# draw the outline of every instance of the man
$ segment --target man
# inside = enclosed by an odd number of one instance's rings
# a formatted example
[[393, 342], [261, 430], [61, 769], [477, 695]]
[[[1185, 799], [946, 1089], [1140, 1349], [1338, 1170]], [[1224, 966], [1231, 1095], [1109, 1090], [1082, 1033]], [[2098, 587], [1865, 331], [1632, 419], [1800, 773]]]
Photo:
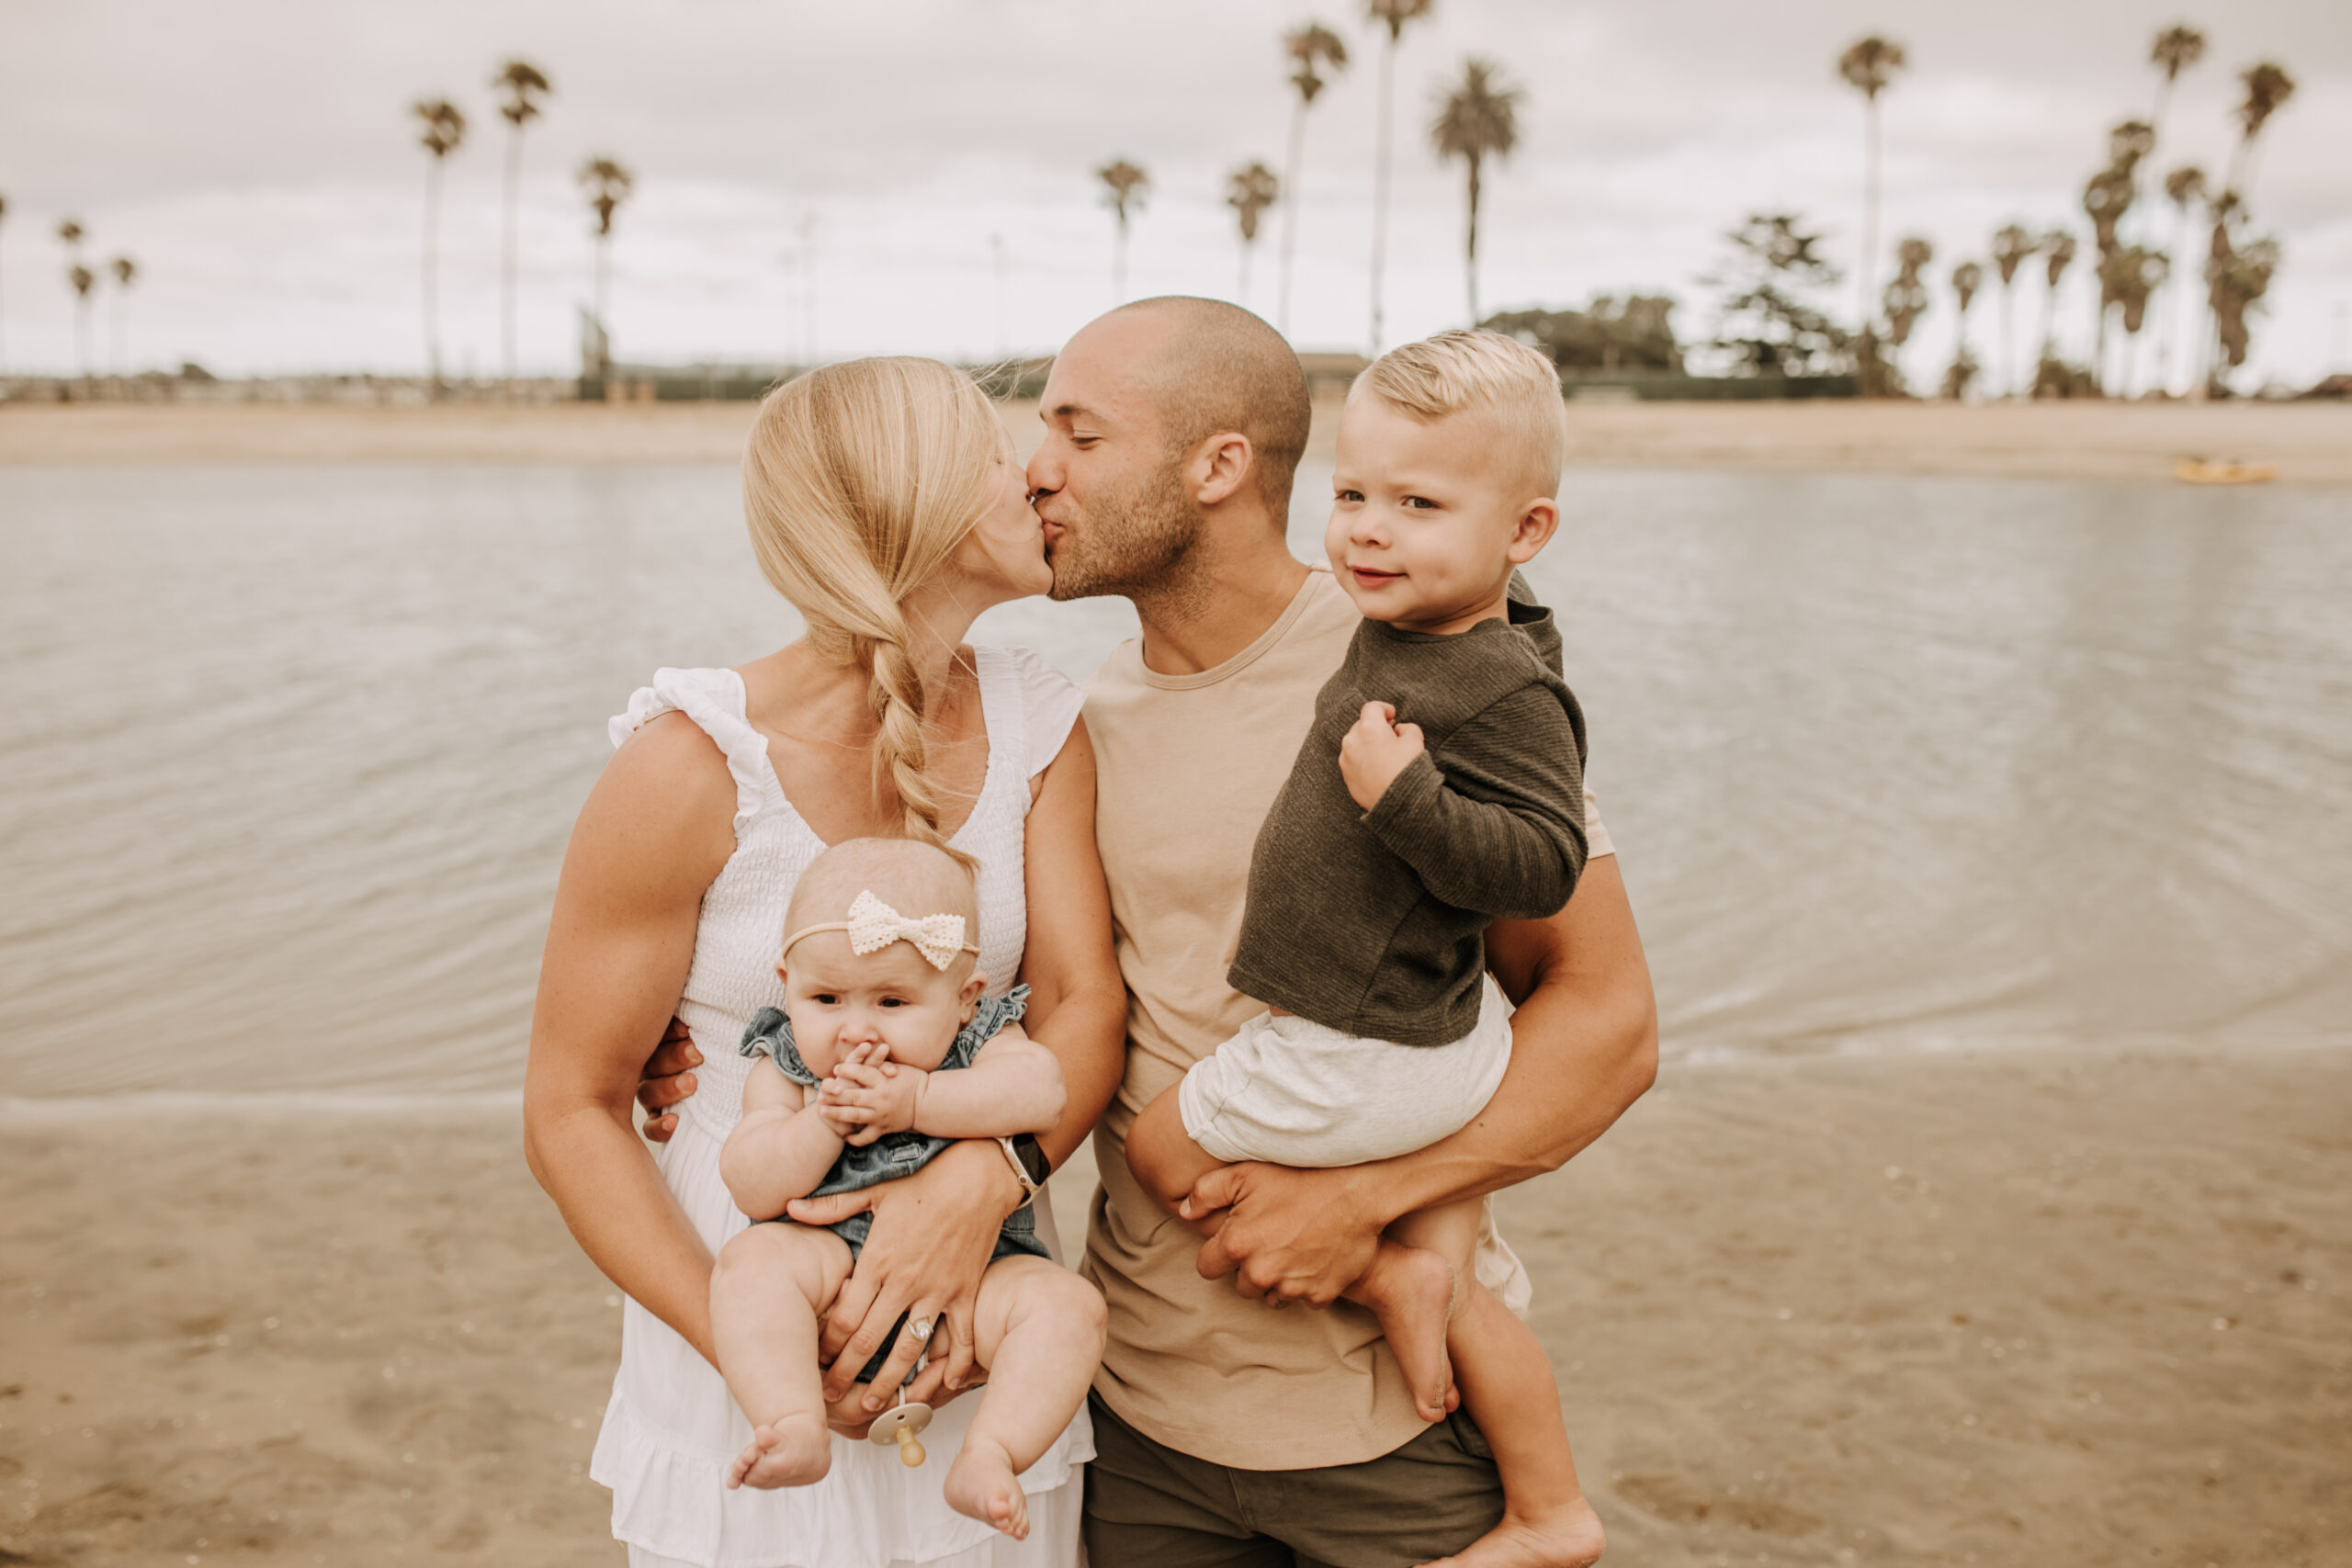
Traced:
[[[1129, 1007], [1127, 1072], [1095, 1139], [1102, 1186], [1090, 1228], [1087, 1268], [1110, 1303], [1110, 1342], [1093, 1401], [1098, 1456], [1089, 1472], [1089, 1557], [1102, 1565], [1398, 1568], [1453, 1554], [1476, 1568], [1589, 1562], [1600, 1548], [1598, 1522], [1575, 1540], [1498, 1531], [1503, 1495], [1480, 1436], [1464, 1416], [1424, 1427], [1372, 1315], [1336, 1298], [1367, 1267], [1382, 1227], [1406, 1213], [1498, 1190], [1565, 1163], [1647, 1089], [1655, 1069], [1655, 1010], [1645, 964], [1604, 829], [1591, 819], [1592, 859], [1568, 908], [1548, 921], [1497, 924], [1487, 938], [1491, 965], [1519, 1010], [1510, 1074], [1484, 1114], [1451, 1139], [1380, 1165], [1328, 1171], [1236, 1166], [1210, 1176], [1195, 1196], [1229, 1217], [1205, 1246], [1145, 1193], [1126, 1169], [1123, 1141], [1137, 1112], [1260, 1007], [1227, 987], [1254, 840], [1359, 618], [1336, 583], [1290, 556], [1284, 539], [1293, 475], [1308, 438], [1309, 400], [1296, 357], [1272, 327], [1236, 306], [1164, 298], [1121, 308], [1080, 331], [1056, 362], [1042, 401], [1046, 435], [1028, 468], [1059, 599], [1117, 593], [1135, 604], [1141, 636], [1114, 653], [1090, 685], [1086, 715], [1099, 761], [1097, 824]], [[1490, 1237], [1479, 1272], [1507, 1300], [1526, 1291], [1516, 1259]], [[1275, 1313], [1291, 1301], [1327, 1310]]]
[[[1136, 604], [1142, 635], [1112, 656], [1091, 683], [1085, 714], [1099, 761], [1097, 823], [1129, 1007], [1126, 1074], [1095, 1136], [1102, 1187], [1090, 1229], [1087, 1268], [1110, 1304], [1109, 1344], [1092, 1404], [1098, 1457], [1088, 1469], [1088, 1554], [1100, 1568], [1399, 1568], [1457, 1553], [1464, 1568], [1560, 1568], [1598, 1555], [1598, 1523], [1581, 1546], [1497, 1533], [1504, 1498], [1482, 1438], [1464, 1416], [1424, 1427], [1372, 1315], [1337, 1299], [1367, 1267], [1383, 1227], [1401, 1214], [1513, 1185], [1566, 1163], [1650, 1086], [1656, 1061], [1655, 1009], [1645, 960], [1604, 829], [1589, 818], [1590, 857], [1568, 908], [1548, 921], [1497, 923], [1487, 933], [1487, 962], [1518, 1008], [1510, 1073], [1482, 1116], [1441, 1144], [1375, 1166], [1318, 1171], [1242, 1165], [1216, 1173], [1196, 1194], [1229, 1218], [1206, 1246], [1144, 1193], [1126, 1170], [1123, 1140], [1136, 1113], [1258, 1008], [1224, 983], [1240, 925], [1251, 846], [1359, 619], [1337, 584], [1289, 555], [1284, 540], [1292, 479], [1307, 440], [1310, 404], [1298, 362], [1283, 337], [1250, 312], [1209, 299], [1160, 299], [1123, 307], [1080, 331], [1057, 360], [1042, 405], [1047, 434], [1028, 468], [1060, 600], [1116, 593]], [[693, 1044], [679, 1032], [647, 1065], [648, 1136], [667, 1136], [670, 1107], [693, 1089]], [[828, 1324], [825, 1357], [859, 1368], [903, 1303], [886, 1290]], [[1508, 1302], [1524, 1303], [1527, 1283], [1516, 1259], [1490, 1236], [1479, 1277]]]

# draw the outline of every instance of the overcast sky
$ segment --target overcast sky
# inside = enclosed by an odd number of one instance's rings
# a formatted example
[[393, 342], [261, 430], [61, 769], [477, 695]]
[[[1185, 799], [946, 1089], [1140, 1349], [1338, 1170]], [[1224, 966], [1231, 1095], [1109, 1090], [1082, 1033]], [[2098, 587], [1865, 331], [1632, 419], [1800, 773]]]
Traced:
[[[1293, 326], [1303, 347], [1364, 344], [1378, 44], [1353, 0], [0, 0], [0, 274], [7, 368], [70, 368], [74, 337], [58, 219], [80, 218], [96, 260], [129, 253], [144, 272], [127, 301], [130, 355], [141, 365], [197, 359], [218, 371], [422, 367], [418, 247], [426, 166], [406, 108], [420, 95], [447, 94], [473, 122], [448, 170], [442, 289], [450, 367], [498, 366], [498, 193], [505, 135], [487, 80], [512, 53], [541, 65], [556, 91], [525, 141], [522, 344], [526, 369], [570, 374], [591, 272], [590, 217], [571, 176], [586, 156], [610, 152], [637, 173], [639, 192], [618, 216], [612, 319], [626, 358], [784, 360], [891, 349], [974, 357], [1048, 348], [1111, 301], [1112, 223], [1091, 170], [1121, 154], [1148, 169], [1154, 188], [1134, 228], [1129, 292], [1236, 293], [1238, 245], [1223, 179], [1253, 156], [1281, 167], [1292, 104], [1277, 35], [1317, 15], [1344, 35], [1355, 58], [1308, 120]], [[2115, 121], [2151, 110], [2150, 38], [2183, 18], [2206, 28], [2212, 50], [2174, 96], [2155, 166], [2226, 161], [2238, 70], [2262, 58], [2285, 63], [2300, 89], [2265, 134], [2251, 205], [2287, 256], [2255, 346], [2259, 372], [2301, 384], [2352, 355], [2352, 2], [2243, 0], [2185, 14], [2169, 0], [1977, 0], [1966, 6], [1736, 0], [1441, 0], [1399, 54], [1388, 337], [1397, 342], [1463, 320], [1462, 183], [1425, 145], [1433, 88], [1471, 53], [1491, 56], [1526, 92], [1520, 151], [1487, 178], [1482, 296], [1488, 308], [1578, 304], [1599, 289], [1671, 292], [1686, 342], [1711, 331], [1704, 284], [1724, 230], [1751, 209], [1795, 209], [1823, 227], [1850, 271], [1860, 223], [1862, 108], [1832, 68], [1842, 47], [1872, 29], [1903, 42], [1913, 64], [1884, 99], [1886, 239], [1918, 231], [1935, 243], [1938, 299], [1910, 363], [1928, 380], [1951, 347], [1949, 268], [2007, 220], [2083, 227], [2075, 199]], [[1249, 304], [1272, 316], [1279, 213], [1265, 228]], [[1980, 356], [1998, 364], [1996, 299], [1975, 317]], [[2088, 293], [2061, 305], [2067, 331], [2087, 337]], [[2038, 287], [2018, 298], [2020, 341], [2041, 309]], [[98, 310], [100, 355], [110, 352], [111, 298]], [[991, 236], [1004, 246], [1001, 312]]]

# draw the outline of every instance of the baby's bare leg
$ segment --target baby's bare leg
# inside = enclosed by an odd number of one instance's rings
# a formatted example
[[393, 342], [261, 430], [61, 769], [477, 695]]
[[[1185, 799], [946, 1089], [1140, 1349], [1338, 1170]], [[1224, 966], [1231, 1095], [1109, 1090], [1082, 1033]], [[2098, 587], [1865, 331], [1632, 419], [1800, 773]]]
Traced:
[[989, 1375], [983, 1400], [944, 1482], [944, 1495], [951, 1506], [1020, 1540], [1030, 1531], [1026, 1502], [1016, 1477], [1040, 1458], [1080, 1408], [1100, 1362], [1107, 1314], [1102, 1294], [1080, 1277], [1045, 1259], [1021, 1256], [995, 1261], [983, 1276], [976, 1304], [976, 1354]]
[[1457, 1300], [1472, 1278], [1471, 1258], [1480, 1226], [1482, 1201], [1467, 1200], [1405, 1215], [1388, 1227], [1365, 1274], [1342, 1295], [1375, 1313], [1424, 1421], [1437, 1421], [1454, 1406], [1454, 1374], [1449, 1359], [1449, 1326]]
[[1473, 1256], [1480, 1225], [1480, 1201], [1474, 1200], [1401, 1218], [1389, 1231], [1393, 1238], [1443, 1252], [1457, 1270], [1459, 1292], [1445, 1342], [1461, 1404], [1478, 1423], [1494, 1454], [1505, 1495], [1505, 1518], [1459, 1557], [1443, 1560], [1443, 1568], [1578, 1568], [1597, 1561], [1605, 1541], [1600, 1521], [1580, 1491], [1549, 1359], [1531, 1330], [1476, 1280]]
[[710, 1303], [714, 1351], [730, 1393], [755, 1429], [752, 1441], [731, 1466], [727, 1485], [766, 1488], [813, 1483], [828, 1473], [831, 1446], [819, 1363], [818, 1325], [850, 1271], [852, 1258], [847, 1245], [831, 1232], [775, 1222], [754, 1225], [724, 1247], [713, 1270]]

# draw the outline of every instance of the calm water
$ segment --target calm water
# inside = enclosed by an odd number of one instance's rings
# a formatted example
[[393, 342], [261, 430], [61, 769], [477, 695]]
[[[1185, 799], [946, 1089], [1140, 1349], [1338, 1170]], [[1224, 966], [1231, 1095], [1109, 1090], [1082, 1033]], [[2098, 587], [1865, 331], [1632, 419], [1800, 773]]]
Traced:
[[[2205, 491], [2103, 484], [1714, 474], [1580, 473], [1571, 479], [1572, 532], [1537, 564], [1537, 585], [1563, 615], [1600, 790], [1655, 964], [1670, 1055], [1945, 1048], [2085, 1040], [2352, 1041], [2352, 496], [2323, 491]], [[605, 720], [655, 665], [740, 662], [788, 638], [795, 624], [752, 568], [730, 468], [447, 466], [0, 468], [0, 1099], [295, 1094], [366, 1097], [508, 1092], [516, 1082], [545, 914], [570, 819], [606, 753]], [[1029, 644], [1079, 677], [1133, 626], [1125, 604], [1028, 603], [992, 613], [979, 637]]]

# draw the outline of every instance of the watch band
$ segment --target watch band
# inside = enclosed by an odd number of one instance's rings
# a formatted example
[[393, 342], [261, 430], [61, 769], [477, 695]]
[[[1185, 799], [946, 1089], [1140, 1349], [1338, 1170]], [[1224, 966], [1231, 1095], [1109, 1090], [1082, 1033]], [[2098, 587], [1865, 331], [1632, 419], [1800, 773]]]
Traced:
[[1032, 1177], [1026, 1166], [1014, 1147], [1012, 1137], [1000, 1136], [995, 1140], [1002, 1149], [1023, 1190], [1023, 1195], [1022, 1202], [1016, 1209], [1029, 1206], [1040, 1190], [1041, 1184]]

